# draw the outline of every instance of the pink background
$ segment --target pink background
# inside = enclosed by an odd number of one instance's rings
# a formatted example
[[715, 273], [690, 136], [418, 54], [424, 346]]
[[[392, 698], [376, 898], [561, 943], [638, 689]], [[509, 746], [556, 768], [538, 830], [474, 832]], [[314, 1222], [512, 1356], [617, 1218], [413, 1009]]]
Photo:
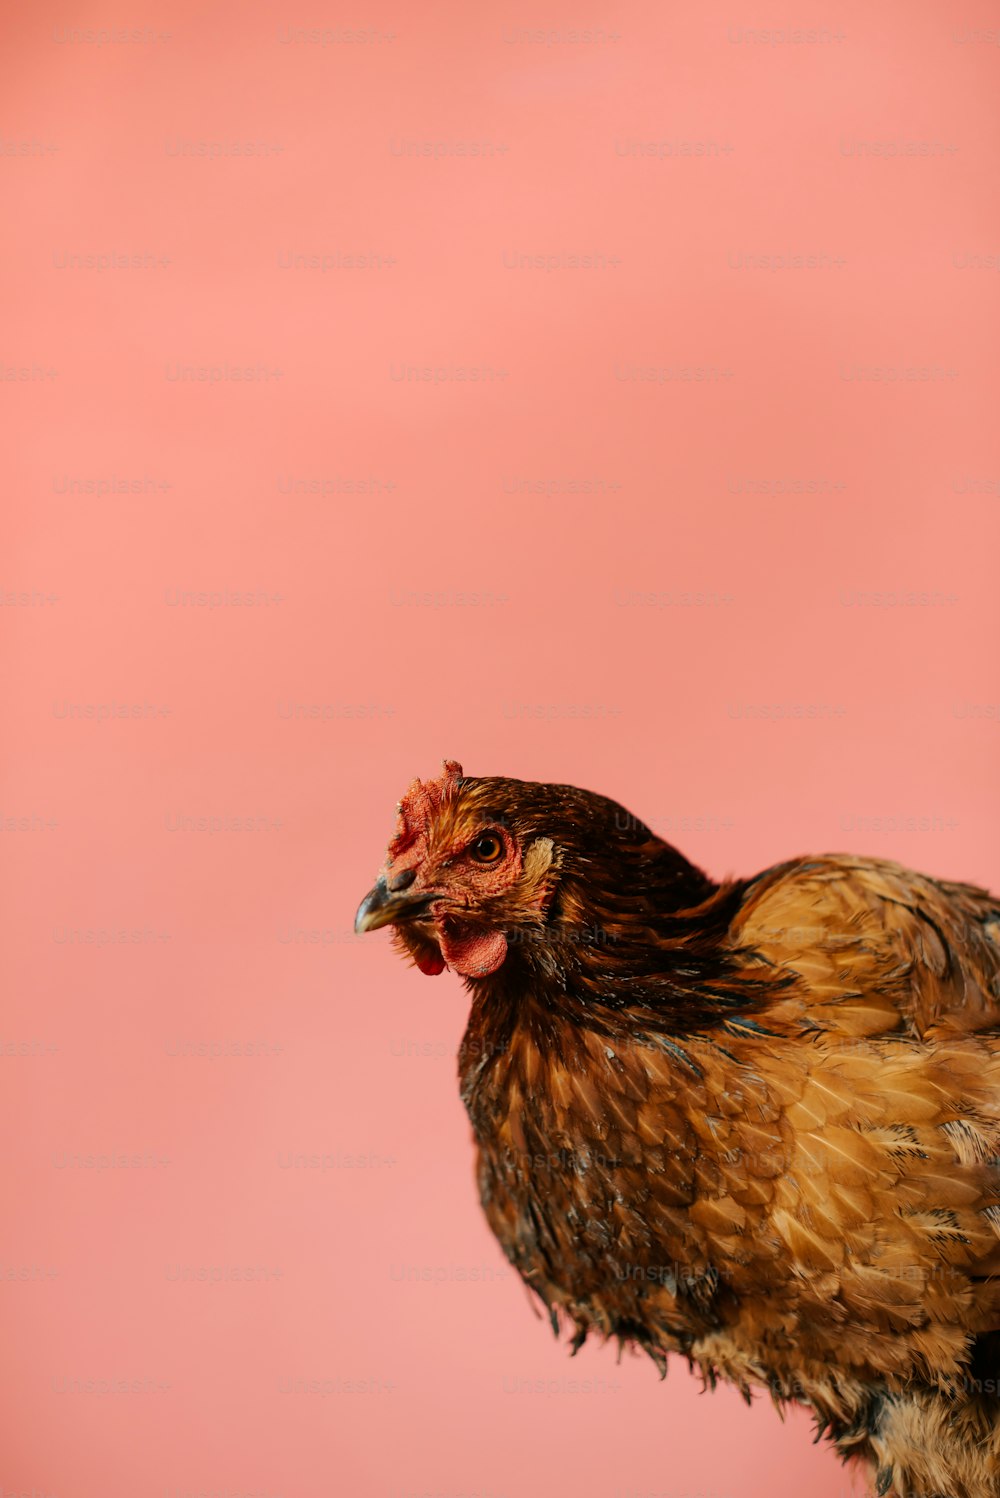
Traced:
[[[379, 862], [403, 786], [453, 755], [471, 772], [573, 781], [617, 797], [720, 877], [803, 852], [845, 849], [894, 857], [936, 874], [1000, 885], [997, 335], [999, 241], [996, 14], [988, 4], [630, 4], [610, 6], [262, 7], [7, 8], [1, 120], [4, 476], [2, 895], [0, 1490], [60, 1496], [187, 1494], [625, 1498], [841, 1497], [849, 1481], [804, 1418], [706, 1395], [678, 1364], [662, 1387], [651, 1364], [590, 1346], [572, 1364], [532, 1313], [480, 1217], [453, 1063], [467, 1002], [455, 976], [430, 984], [350, 922]], [[131, 40], [95, 40], [98, 26], [134, 29]]]

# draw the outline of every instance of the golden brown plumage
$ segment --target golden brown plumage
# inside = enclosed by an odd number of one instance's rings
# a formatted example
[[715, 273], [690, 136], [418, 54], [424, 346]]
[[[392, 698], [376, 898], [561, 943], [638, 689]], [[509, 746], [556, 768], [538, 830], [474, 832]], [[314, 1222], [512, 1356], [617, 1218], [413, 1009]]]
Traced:
[[1000, 902], [978, 888], [930, 879], [889, 862], [839, 856], [792, 860], [753, 879], [718, 886], [610, 800], [571, 788], [465, 776], [449, 761], [441, 779], [408, 791], [382, 879], [359, 911], [359, 929], [393, 923], [396, 943], [430, 974], [449, 964], [465, 976], [473, 1001], [460, 1059], [461, 1089], [477, 1141], [480, 1200], [505, 1253], [577, 1348], [591, 1331], [645, 1348], [665, 1372], [667, 1354], [679, 1352], [705, 1377], [810, 1406], [842, 1456], [870, 1462], [877, 1489], [907, 1498], [993, 1498], [1000, 1486], [1000, 1269]]

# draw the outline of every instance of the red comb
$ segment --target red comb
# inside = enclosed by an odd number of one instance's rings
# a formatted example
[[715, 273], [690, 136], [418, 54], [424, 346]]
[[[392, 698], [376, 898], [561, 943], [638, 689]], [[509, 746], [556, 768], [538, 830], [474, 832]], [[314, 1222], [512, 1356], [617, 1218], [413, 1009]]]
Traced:
[[438, 779], [424, 782], [416, 779], [412, 782], [397, 807], [397, 824], [396, 831], [388, 849], [390, 859], [404, 851], [427, 826], [444, 801], [455, 793], [463, 773], [461, 765], [455, 760], [443, 760], [443, 773]]

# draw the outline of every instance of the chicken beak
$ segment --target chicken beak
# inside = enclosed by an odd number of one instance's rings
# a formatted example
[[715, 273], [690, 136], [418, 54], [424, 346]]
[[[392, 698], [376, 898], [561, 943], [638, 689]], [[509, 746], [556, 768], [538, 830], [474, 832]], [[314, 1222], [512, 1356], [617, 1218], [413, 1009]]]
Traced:
[[388, 924], [394, 924], [425, 914], [435, 896], [427, 894], [391, 894], [384, 877], [379, 879], [359, 907], [355, 920], [355, 932], [359, 934], [378, 929]]

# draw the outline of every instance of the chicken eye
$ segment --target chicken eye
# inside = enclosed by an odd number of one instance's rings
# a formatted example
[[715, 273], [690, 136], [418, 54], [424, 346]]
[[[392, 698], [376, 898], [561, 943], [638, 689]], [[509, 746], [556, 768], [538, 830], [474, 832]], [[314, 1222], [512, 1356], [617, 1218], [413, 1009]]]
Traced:
[[471, 846], [469, 851], [472, 858], [479, 863], [491, 863], [497, 861], [503, 851], [503, 842], [497, 834], [491, 832], [480, 835]]

